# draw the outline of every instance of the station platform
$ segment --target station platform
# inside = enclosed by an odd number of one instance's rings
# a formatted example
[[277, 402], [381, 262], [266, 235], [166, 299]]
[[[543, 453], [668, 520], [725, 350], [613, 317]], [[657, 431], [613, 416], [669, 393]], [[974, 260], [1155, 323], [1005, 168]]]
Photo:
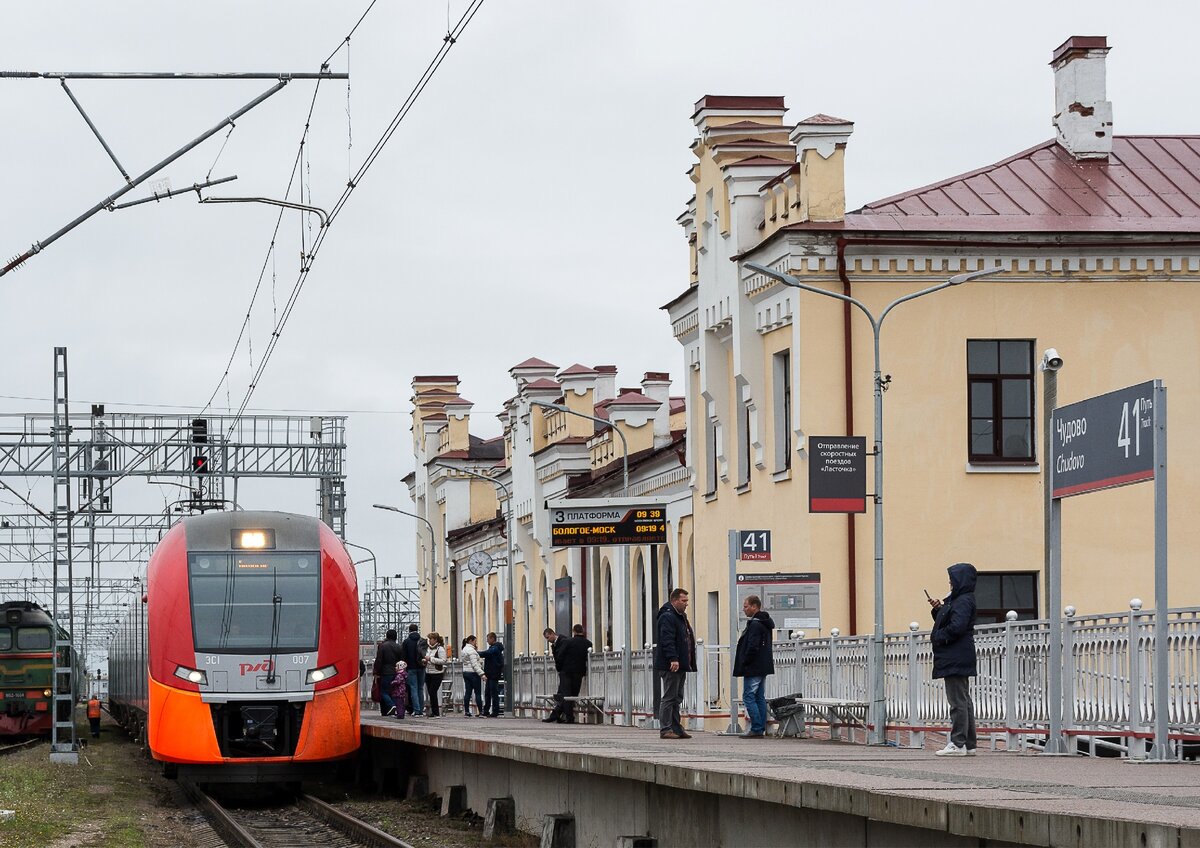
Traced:
[[812, 836], [811, 845], [918, 845], [924, 848], [946, 845], [1200, 848], [1200, 765], [1193, 763], [1138, 763], [1120, 760], [981, 751], [975, 757], [945, 758], [928, 751], [807, 739], [742, 739], [697, 731], [690, 740], [661, 740], [655, 730], [611, 726], [546, 724], [530, 719], [363, 717], [364, 745], [401, 744], [416, 769], [424, 768], [433, 792], [445, 785], [466, 784], [470, 807], [485, 805], [488, 797], [514, 796], [523, 829], [540, 832], [537, 819], [543, 812], [575, 812], [581, 833], [595, 833], [578, 844], [614, 845], [619, 836], [638, 834], [657, 837], [660, 845], [794, 845], [798, 828]]

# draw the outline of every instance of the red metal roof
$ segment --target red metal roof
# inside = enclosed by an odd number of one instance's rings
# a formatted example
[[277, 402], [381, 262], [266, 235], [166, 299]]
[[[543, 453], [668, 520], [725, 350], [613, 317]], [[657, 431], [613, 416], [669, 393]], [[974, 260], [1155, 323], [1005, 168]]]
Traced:
[[1107, 160], [1077, 160], [1053, 139], [993, 165], [879, 201], [847, 214], [842, 225], [807, 223], [791, 225], [785, 229], [927, 231], [1056, 232], [1200, 232], [1200, 136], [1115, 136], [1113, 152]]
[[798, 122], [798, 125], [829, 125], [852, 124], [855, 122], [849, 120], [827, 115], [822, 113], [818, 113]]
[[785, 97], [761, 96], [750, 96], [706, 95], [695, 103], [693, 117], [701, 111], [706, 109], [719, 110], [772, 110], [787, 111], [784, 103]]
[[523, 388], [536, 390], [549, 389], [560, 390], [562, 387], [557, 381], [546, 378], [540, 378], [526, 384]]
[[557, 366], [535, 357], [532, 357], [512, 367], [510, 370], [515, 370], [525, 368], [548, 368], [557, 369]]
[[561, 378], [565, 376], [582, 375], [594, 375], [598, 373], [595, 369], [577, 363], [558, 373], [558, 377]]

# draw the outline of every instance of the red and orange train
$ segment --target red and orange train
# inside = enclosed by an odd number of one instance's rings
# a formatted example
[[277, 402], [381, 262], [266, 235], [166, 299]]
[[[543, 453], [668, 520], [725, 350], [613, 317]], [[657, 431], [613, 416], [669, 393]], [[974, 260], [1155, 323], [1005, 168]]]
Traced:
[[359, 745], [357, 577], [344, 545], [326, 525], [314, 518], [287, 513], [236, 511], [185, 518], [164, 536], [148, 563], [144, 602], [126, 619], [109, 648], [110, 708], [116, 719], [136, 733], [144, 733], [153, 757], [164, 764], [164, 772], [207, 782], [281, 782], [302, 780], [323, 764], [353, 755]]

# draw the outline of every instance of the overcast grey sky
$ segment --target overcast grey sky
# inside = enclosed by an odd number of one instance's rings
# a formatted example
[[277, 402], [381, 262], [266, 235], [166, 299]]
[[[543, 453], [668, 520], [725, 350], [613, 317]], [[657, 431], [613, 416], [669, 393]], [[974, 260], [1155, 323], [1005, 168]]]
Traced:
[[[674, 221], [688, 199], [692, 103], [704, 94], [785, 95], [793, 121], [820, 111], [856, 121], [846, 160], [849, 207], [997, 161], [1052, 136], [1051, 50], [1071, 34], [1109, 36], [1108, 87], [1117, 134], [1199, 132], [1196, 3], [862, 3], [488, 0], [334, 225], [250, 407], [257, 410], [349, 410], [348, 536], [380, 554], [380, 573], [412, 572], [412, 521], [369, 509], [378, 500], [410, 509], [400, 478], [411, 468], [409, 384], [414, 373], [459, 374], [482, 436], [499, 432], [494, 413], [513, 389], [506, 369], [531, 355], [556, 363], [617, 364], [627, 386], [648, 369], [682, 375], [681, 356], [659, 307], [687, 285], [686, 244]], [[199, 408], [222, 375], [266, 253], [277, 213], [263, 206], [200, 206], [185, 196], [94, 218], [0, 281], [0, 412], [50, 411], [52, 346], [67, 344], [76, 409], [87, 401]], [[10, 70], [312, 71], [338, 45], [370, 1], [20, 3], [0, 3], [0, 54]], [[55, 81], [3, 79], [0, 90], [0, 259], [17, 255], [119, 187], [122, 180]], [[314, 204], [329, 208], [434, 53], [467, 0], [380, 0], [350, 44], [350, 151], [345, 83], [322, 83], [313, 118], [306, 177]], [[270, 86], [264, 82], [80, 82], [72, 87], [129, 171], [138, 173]], [[239, 122], [211, 176], [240, 176], [211, 194], [283, 196], [314, 86], [296, 81]], [[227, 391], [236, 409], [273, 322], [269, 269], [246, 342], [238, 352]], [[280, 306], [296, 278], [302, 221], [289, 212], [271, 265]], [[314, 486], [244, 487], [246, 506], [312, 512]], [[224, 132], [164, 171], [175, 189], [205, 178], [224, 139]], [[162, 508], [161, 491], [128, 481], [115, 494], [119, 512]], [[48, 505], [51, 488], [42, 483], [33, 496]], [[0, 513], [17, 510], [0, 491]], [[332, 69], [347, 69], [345, 50]]]

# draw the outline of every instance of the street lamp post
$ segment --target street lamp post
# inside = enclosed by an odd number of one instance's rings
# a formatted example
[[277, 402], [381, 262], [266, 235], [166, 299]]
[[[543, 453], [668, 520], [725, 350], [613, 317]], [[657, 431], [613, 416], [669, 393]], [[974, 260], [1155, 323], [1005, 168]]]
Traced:
[[431, 523], [422, 516], [385, 504], [372, 504], [373, 508], [389, 511], [415, 518], [425, 524], [430, 534], [430, 548], [431, 552], [430, 567], [431, 617], [429, 624], [431, 630], [437, 630], [436, 618], [437, 536]]
[[[626, 726], [632, 726], [632, 621], [629, 550], [627, 545], [623, 545], [619, 547], [621, 552], [622, 590], [622, 601], [624, 613], [624, 648], [622, 652], [622, 663], [624, 718]], [[564, 405], [537, 400], [530, 400], [531, 404], [588, 419], [610, 427], [621, 438], [623, 449], [623, 481], [622, 494], [628, 494], [629, 482], [629, 452], [627, 438], [614, 422], [576, 411]]]
[[463, 473], [469, 476], [488, 481], [503, 491], [508, 505], [506, 513], [507, 559], [507, 594], [508, 608], [504, 627], [506, 647], [505, 654], [505, 671], [507, 698], [510, 716], [512, 716], [515, 696], [513, 674], [513, 668], [515, 624], [512, 620], [515, 616], [515, 589], [514, 584], [515, 538], [513, 534], [513, 516], [514, 504], [510, 490], [502, 481], [474, 471], [435, 460], [432, 464], [446, 469]]
[[883, 385], [880, 361], [880, 335], [882, 324], [892, 309], [905, 302], [1000, 271], [999, 267], [953, 276], [944, 282], [895, 299], [885, 307], [878, 318], [858, 299], [803, 283], [796, 278], [755, 263], [745, 263], [746, 268], [765, 275], [788, 286], [851, 303], [864, 313], [871, 323], [874, 345], [874, 455], [875, 459], [874, 528], [874, 628], [871, 663], [869, 671], [869, 686], [871, 693], [869, 720], [871, 727], [869, 743], [879, 745], [886, 744], [886, 700], [885, 687], [883, 563], [884, 557], [883, 512]]
[[574, 410], [565, 405], [538, 400], [530, 400], [531, 406], [539, 406], [590, 420], [610, 427], [621, 439], [624, 451], [623, 456], [623, 493], [627, 493], [629, 485], [629, 450], [626, 436], [614, 422]]
[[[366, 551], [369, 555], [373, 570], [374, 585], [378, 586], [378, 563], [377, 558], [373, 550], [363, 545], [343, 540], [344, 545]], [[371, 619], [365, 628], [360, 620], [360, 631], [364, 630], [372, 638], [376, 638], [376, 630], [374, 616], [371, 614]], [[363, 601], [367, 601], [367, 597], [364, 593]], [[360, 614], [364, 604], [360, 603]], [[356, 569], [359, 562], [353, 562]]]

